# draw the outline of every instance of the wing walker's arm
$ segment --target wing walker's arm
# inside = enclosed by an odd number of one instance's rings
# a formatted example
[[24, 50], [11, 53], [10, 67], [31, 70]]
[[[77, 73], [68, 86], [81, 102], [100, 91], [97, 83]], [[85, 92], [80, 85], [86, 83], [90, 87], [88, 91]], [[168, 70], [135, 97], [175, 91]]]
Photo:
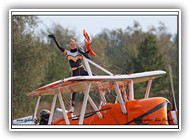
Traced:
[[89, 51], [84, 52], [82, 49], [78, 48], [78, 52], [84, 56], [88, 59], [92, 59], [91, 58], [89, 55]]
[[65, 51], [65, 47], [64, 49], [57, 40], [55, 36], [53, 35], [55, 34], [51, 34], [47, 36], [51, 38], [52, 38], [56, 44], [56, 45], [60, 50], [60, 51], [64, 52]]
[[[55, 36], [53, 35], [55, 34], [51, 34], [47, 36], [51, 38], [54, 40], [54, 41], [57, 47], [58, 47], [61, 52], [64, 52], [65, 51], [65, 47], [64, 49], [57, 40]], [[84, 52], [84, 51], [79, 48], [78, 49], [79, 54], [80, 53], [88, 59], [92, 59], [91, 58], [89, 55], [89, 51]]]

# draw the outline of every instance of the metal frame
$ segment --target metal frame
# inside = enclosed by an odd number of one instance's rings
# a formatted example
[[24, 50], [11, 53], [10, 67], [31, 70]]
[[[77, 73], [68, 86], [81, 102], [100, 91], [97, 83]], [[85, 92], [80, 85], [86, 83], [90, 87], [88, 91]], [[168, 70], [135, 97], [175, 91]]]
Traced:
[[[100, 66], [94, 62], [90, 60], [85, 58], [84, 56], [83, 59], [83, 60], [86, 68], [89, 75], [90, 76], [92, 76], [92, 72], [90, 67], [89, 64], [90, 63], [101, 70], [110, 75], [113, 75], [113, 73], [112, 73]], [[115, 90], [118, 97], [119, 103], [123, 113], [125, 114], [127, 113], [125, 105], [119, 88], [118, 82], [113, 83], [115, 84]], [[86, 105], [87, 103], [85, 98], [84, 96], [83, 106], [86, 101]], [[82, 118], [79, 122], [80, 125], [83, 121]], [[99, 117], [102, 117], [102, 115], [99, 111]], [[90, 97], [88, 92], [87, 94], [86, 92], [85, 96], [89, 96]], [[85, 108], [86, 110], [86, 106], [84, 106]], [[84, 109], [82, 106], [82, 110]], [[95, 109], [97, 108], [96, 106]], [[133, 81], [132, 84], [133, 85]], [[133, 86], [131, 87], [133, 88]], [[83, 114], [82, 112], [81, 114]]]

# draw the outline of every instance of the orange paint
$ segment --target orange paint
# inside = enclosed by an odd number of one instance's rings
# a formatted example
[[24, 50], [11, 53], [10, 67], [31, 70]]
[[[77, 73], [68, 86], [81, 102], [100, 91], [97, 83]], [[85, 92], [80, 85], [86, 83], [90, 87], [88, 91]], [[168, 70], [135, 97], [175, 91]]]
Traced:
[[[167, 101], [165, 98], [157, 97], [155, 98], [144, 99], [138, 100], [133, 100], [126, 102], [125, 103], [126, 108], [127, 110], [127, 114], [123, 114], [120, 106], [117, 102], [117, 104], [110, 103], [103, 106], [100, 110], [101, 114], [102, 114], [103, 118], [99, 118], [97, 114], [93, 114], [85, 117], [84, 120], [83, 124], [86, 125], [123, 125], [127, 124], [132, 125], [142, 124], [163, 125], [168, 125], [167, 105]], [[52, 124], [57, 125], [61, 125], [66, 124], [63, 116], [57, 120], [53, 122], [52, 123]], [[70, 124], [75, 125], [73, 124], [77, 125], [79, 122], [79, 118], [72, 121], [70, 113], [68, 113], [68, 117], [70, 122]]]

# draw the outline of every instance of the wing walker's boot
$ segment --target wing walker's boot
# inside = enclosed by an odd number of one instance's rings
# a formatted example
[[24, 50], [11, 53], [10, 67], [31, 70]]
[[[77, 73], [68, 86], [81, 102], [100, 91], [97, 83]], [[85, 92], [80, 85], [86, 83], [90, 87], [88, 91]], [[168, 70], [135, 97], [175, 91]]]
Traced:
[[71, 101], [71, 107], [69, 111], [71, 113], [71, 117], [72, 119], [76, 119], [77, 117], [74, 113], [74, 105], [77, 103], [75, 101]]

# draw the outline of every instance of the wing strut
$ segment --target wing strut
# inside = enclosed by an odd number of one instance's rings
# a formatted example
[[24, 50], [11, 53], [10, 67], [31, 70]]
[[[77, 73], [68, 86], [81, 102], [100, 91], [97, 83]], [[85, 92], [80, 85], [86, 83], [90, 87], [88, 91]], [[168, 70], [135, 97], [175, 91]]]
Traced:
[[102, 118], [103, 117], [99, 110], [90, 96], [88, 96], [88, 100], [92, 107], [93, 107], [94, 111], [96, 111], [98, 116], [100, 117], [98, 118]]
[[119, 88], [118, 82], [115, 82], [115, 89], [119, 102], [120, 105], [123, 113], [126, 114], [127, 113], [126, 109], [125, 104], [122, 97], [121, 92]]
[[133, 80], [130, 80], [129, 85], [128, 83], [129, 87], [129, 100], [134, 100], [134, 84]]
[[92, 76], [92, 72], [88, 62], [88, 58], [87, 60], [84, 56], [83, 59], [83, 60], [86, 68], [89, 75], [90, 76]]
[[52, 103], [50, 117], [49, 118], [48, 125], [50, 125], [52, 121], [55, 108], [55, 106], [57, 98], [57, 94], [55, 94], [53, 98], [53, 102]]
[[34, 114], [34, 118], [36, 118], [37, 114], [37, 110], [38, 110], [41, 97], [42, 96], [38, 96], [37, 102], [36, 105]]
[[148, 83], [145, 94], [144, 98], [148, 98], [149, 96], [150, 91], [152, 83], [152, 79], [151, 78], [148, 82]]
[[61, 92], [58, 93], [58, 98], [60, 103], [60, 107], [61, 106], [64, 118], [65, 118], [66, 124], [70, 124], [66, 111], [65, 106], [63, 102], [63, 98], [62, 97]]
[[66, 124], [70, 124], [66, 111], [63, 101], [63, 99], [61, 95], [61, 92], [59, 92], [59, 93], [54, 95], [51, 108], [51, 111], [48, 123], [50, 125], [52, 123], [54, 112], [57, 99], [57, 95], [60, 103], [61, 109], [62, 107], [62, 112], [66, 122]]
[[89, 63], [90, 63], [101, 70], [110, 75], [113, 75], [113, 73], [112, 73], [99, 65], [92, 61], [88, 59], [87, 59]]
[[87, 83], [89, 84], [87, 86], [84, 94], [85, 94], [83, 101], [83, 103], [80, 116], [79, 123], [79, 124], [83, 124], [84, 117], [87, 104], [87, 101], [89, 97], [90, 87], [91, 87], [91, 83]]

